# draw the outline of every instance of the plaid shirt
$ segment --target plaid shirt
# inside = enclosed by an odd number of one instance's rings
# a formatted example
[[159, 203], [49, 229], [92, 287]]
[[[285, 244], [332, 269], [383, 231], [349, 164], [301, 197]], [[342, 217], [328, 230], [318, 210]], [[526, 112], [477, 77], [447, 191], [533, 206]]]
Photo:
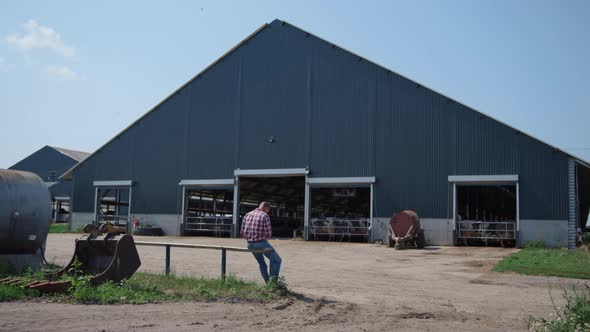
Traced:
[[241, 230], [241, 234], [243, 238], [250, 242], [258, 241], [268, 239], [271, 237], [272, 233], [271, 228], [270, 217], [265, 212], [258, 208], [246, 214], [243, 219]]

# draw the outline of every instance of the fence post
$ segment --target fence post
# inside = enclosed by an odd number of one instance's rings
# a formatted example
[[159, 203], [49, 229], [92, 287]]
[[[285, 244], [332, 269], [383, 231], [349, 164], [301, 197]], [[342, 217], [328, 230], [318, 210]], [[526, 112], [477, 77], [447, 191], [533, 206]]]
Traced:
[[165, 274], [168, 276], [170, 272], [170, 246], [168, 243], [166, 246], [166, 255], [165, 270]]
[[221, 250], [221, 278], [224, 282], [225, 281], [226, 275], [226, 250], [227, 249], [223, 248]]

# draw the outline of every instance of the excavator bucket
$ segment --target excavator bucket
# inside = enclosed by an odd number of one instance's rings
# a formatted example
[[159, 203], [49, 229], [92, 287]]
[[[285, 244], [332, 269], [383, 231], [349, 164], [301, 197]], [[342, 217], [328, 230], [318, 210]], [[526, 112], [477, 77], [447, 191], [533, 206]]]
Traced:
[[98, 285], [110, 280], [116, 282], [130, 278], [137, 270], [141, 264], [139, 256], [132, 236], [128, 234], [120, 235], [111, 224], [105, 224], [99, 229], [91, 225], [85, 225], [84, 232], [89, 232], [75, 241], [75, 252], [69, 264], [59, 272], [47, 275], [49, 280], [55, 280], [62, 275], [74, 273], [93, 276], [90, 281], [93, 285]]

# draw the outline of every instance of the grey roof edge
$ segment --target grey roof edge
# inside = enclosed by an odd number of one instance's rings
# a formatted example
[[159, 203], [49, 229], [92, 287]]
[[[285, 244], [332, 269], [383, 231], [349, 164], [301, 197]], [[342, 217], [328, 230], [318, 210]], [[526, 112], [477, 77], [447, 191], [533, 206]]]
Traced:
[[401, 77], [419, 85], [450, 100], [467, 108], [472, 111], [479, 113], [499, 123], [519, 132], [566, 155], [574, 159], [578, 162], [586, 167], [590, 168], [590, 162], [583, 159], [575, 155], [542, 140], [534, 136], [512, 126], [485, 113], [467, 105], [467, 104], [456, 99], [452, 98], [413, 79], [411, 79], [400, 73], [363, 56], [362, 56], [343, 47], [320, 37], [286, 21], [282, 21], [277, 19], [274, 21], [284, 22], [299, 30], [312, 36], [322, 41], [335, 46], [374, 65], [389, 71]]
[[82, 161], [90, 155], [90, 153], [82, 151], [73, 150], [59, 147], [51, 146], [47, 146], [66, 156], [78, 162]]
[[35, 151], [8, 168], [11, 169], [18, 164], [23, 161], [41, 151], [45, 149], [50, 149], [71, 159], [77, 162], [79, 162], [83, 160], [91, 154], [86, 152], [68, 149], [48, 145], [44, 145], [44, 146], [36, 150]]
[[70, 180], [74, 170], [83, 164], [102, 149], [154, 111], [165, 102], [206, 72], [230, 54], [271, 24], [276, 22], [285, 23], [328, 44], [333, 45], [372, 64], [389, 71], [401, 77], [417, 84], [467, 108], [472, 111], [476, 112], [529, 137], [558, 151], [582, 164], [586, 167], [590, 168], [590, 162], [565, 151], [557, 147], [518, 129], [489, 115], [475, 109], [462, 102], [448, 96], [405, 76], [389, 68], [358, 54], [320, 37], [288, 22], [284, 20], [275, 19], [270, 23], [265, 23], [209, 65], [161, 101], [135, 121], [125, 128], [82, 161], [75, 165], [64, 173], [59, 179], [66, 180]]
[[151, 113], [156, 110], [164, 103], [175, 95], [195, 80], [204, 74], [210, 69], [221, 61], [230, 54], [243, 45], [261, 31], [268, 27], [270, 23], [265, 23], [237, 44], [231, 48], [217, 59], [202, 70], [162, 100], [152, 108], [104, 144], [92, 153], [85, 159], [68, 170], [58, 178], [64, 180], [71, 180], [73, 171], [84, 163], [106, 146], [139, 122]]

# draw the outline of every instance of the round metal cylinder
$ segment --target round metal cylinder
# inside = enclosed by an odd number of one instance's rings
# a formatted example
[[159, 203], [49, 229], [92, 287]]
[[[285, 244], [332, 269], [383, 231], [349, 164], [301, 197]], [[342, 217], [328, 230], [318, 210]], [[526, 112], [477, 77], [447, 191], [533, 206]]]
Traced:
[[40, 177], [33, 173], [22, 171], [0, 169], [0, 255], [7, 254], [15, 254], [34, 253], [42, 246], [47, 237], [51, 220], [51, 197], [47, 185]]
[[407, 236], [412, 238], [418, 234], [420, 230], [420, 220], [418, 215], [415, 211], [409, 210], [405, 210], [395, 214], [390, 220], [390, 225], [395, 234], [399, 237], [403, 237]]

